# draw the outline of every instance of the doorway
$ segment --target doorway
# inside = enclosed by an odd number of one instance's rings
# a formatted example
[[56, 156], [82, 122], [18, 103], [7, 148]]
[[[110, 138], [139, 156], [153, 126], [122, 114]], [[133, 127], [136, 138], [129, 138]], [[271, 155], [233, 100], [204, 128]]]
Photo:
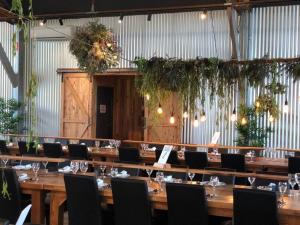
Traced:
[[114, 92], [114, 88], [112, 87], [108, 87], [98, 86], [97, 89], [97, 115], [96, 134], [97, 139], [98, 138], [111, 139], [113, 138], [113, 108]]

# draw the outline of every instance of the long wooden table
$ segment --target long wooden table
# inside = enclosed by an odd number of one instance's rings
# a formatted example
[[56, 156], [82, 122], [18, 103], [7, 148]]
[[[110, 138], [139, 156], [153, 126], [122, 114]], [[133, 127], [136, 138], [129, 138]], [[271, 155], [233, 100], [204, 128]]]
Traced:
[[[44, 214], [43, 210], [44, 208], [42, 199], [46, 191], [49, 191], [51, 196], [50, 205], [50, 225], [61, 225], [63, 220], [63, 208], [62, 206], [66, 199], [65, 187], [62, 174], [50, 174], [43, 176], [39, 176], [39, 181], [28, 181], [20, 183], [23, 193], [28, 193], [32, 195], [32, 223], [42, 223]], [[208, 211], [209, 215], [232, 217], [233, 213], [233, 205], [232, 186], [226, 186], [224, 187], [217, 187], [217, 197], [211, 198], [208, 199]], [[299, 196], [291, 198], [285, 196], [286, 205], [279, 209], [279, 213], [280, 225], [298, 225], [300, 220], [300, 198]], [[167, 210], [167, 200], [165, 191], [160, 193], [149, 193], [153, 208], [158, 209]], [[104, 189], [98, 193], [103, 196], [104, 201], [109, 204], [113, 204], [112, 194], [111, 189]], [[207, 193], [211, 192], [210, 187], [206, 187]], [[145, 178], [135, 178], [136, 179], [147, 179]]]

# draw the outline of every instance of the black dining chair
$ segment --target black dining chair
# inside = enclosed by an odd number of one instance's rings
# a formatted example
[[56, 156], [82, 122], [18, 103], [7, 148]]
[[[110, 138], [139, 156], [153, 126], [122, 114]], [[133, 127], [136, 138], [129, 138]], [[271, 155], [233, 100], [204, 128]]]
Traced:
[[69, 144], [68, 147], [69, 154], [69, 158], [73, 160], [77, 159], [78, 160], [88, 160], [88, 150], [86, 145], [78, 144]]
[[114, 206], [115, 225], [151, 225], [152, 223], [151, 206], [150, 201], [148, 195], [148, 188], [145, 180], [140, 180], [128, 179], [116, 178], [112, 178], [111, 182], [112, 188]]
[[296, 156], [297, 157], [289, 157], [288, 160], [288, 173], [292, 174], [299, 173], [300, 173], [300, 157]]
[[206, 193], [204, 187], [199, 185], [193, 185], [173, 183], [166, 183], [167, 200], [168, 208], [168, 225], [208, 225], [208, 210], [206, 197]]
[[[208, 156], [206, 152], [189, 151], [185, 151], [184, 153], [185, 157], [185, 162], [189, 169], [203, 169], [207, 167], [208, 167]], [[200, 174], [196, 174], [194, 178], [194, 180], [198, 180], [198, 181], [202, 180], [202, 175]]]
[[82, 144], [87, 146], [88, 147], [95, 147], [95, 141], [93, 140], [79, 140], [79, 144]]
[[96, 178], [93, 176], [85, 176], [81, 175], [65, 174], [64, 179], [67, 197], [67, 205], [69, 220], [69, 225], [108, 225], [112, 224], [108, 217], [105, 217], [101, 207], [101, 197], [99, 194]]
[[44, 155], [47, 157], [54, 158], [58, 158], [64, 155], [63, 154], [63, 153], [61, 144], [57, 143], [44, 143], [43, 146], [44, 151]]
[[0, 140], [0, 153], [3, 154], [10, 154], [8, 147], [7, 149], [6, 141], [4, 140]]
[[[234, 169], [237, 172], [245, 172], [245, 155], [239, 154], [221, 154], [221, 167], [224, 168]], [[247, 183], [247, 179], [242, 177], [237, 177], [235, 180], [235, 184], [240, 185], [246, 185]]]
[[55, 138], [55, 141], [53, 142], [58, 143], [62, 145], [66, 145], [65, 146], [69, 144], [69, 140], [64, 138]]
[[233, 224], [238, 225], [279, 225], [278, 216], [277, 197], [275, 192], [259, 190], [255, 189], [233, 189]]
[[30, 142], [28, 146], [27, 143], [28, 142], [23, 141], [19, 141], [18, 144], [20, 155], [23, 156], [23, 155], [26, 156], [26, 155], [29, 156], [34, 156], [38, 155], [37, 149], [34, 142]]
[[141, 161], [140, 157], [140, 153], [138, 149], [137, 148], [129, 147], [121, 147], [117, 150], [119, 150], [119, 160], [120, 162], [129, 163], [139, 163]]
[[[215, 176], [218, 176], [220, 182], [224, 182], [226, 184], [231, 185], [235, 184], [235, 178], [236, 180], [235, 176], [229, 175], [218, 175], [217, 172]], [[217, 171], [218, 173], [218, 171], [231, 172], [235, 172], [235, 170], [233, 169], [222, 168], [206, 167], [205, 170], [213, 171]], [[203, 181], [210, 181], [210, 177], [213, 175], [208, 174], [204, 174], [203, 177]]]
[[[179, 162], [177, 152], [176, 150], [171, 150], [169, 157], [167, 161], [167, 163], [171, 164], [172, 165], [179, 165]], [[156, 149], [155, 152], [156, 157], [156, 161], [158, 161], [162, 152], [162, 149]]]

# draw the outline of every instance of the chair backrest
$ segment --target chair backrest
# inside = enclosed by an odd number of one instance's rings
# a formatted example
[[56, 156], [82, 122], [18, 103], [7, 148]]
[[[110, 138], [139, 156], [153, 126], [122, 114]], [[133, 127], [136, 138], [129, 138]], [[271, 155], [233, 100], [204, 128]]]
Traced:
[[[178, 165], [179, 164], [177, 152], [176, 150], [171, 150], [169, 157], [167, 161], [167, 163], [174, 165]], [[156, 149], [155, 152], [156, 157], [156, 161], [158, 161], [160, 156], [162, 152], [162, 149]]]
[[185, 151], [184, 156], [185, 154], [185, 162], [188, 167], [192, 169], [203, 169], [208, 166], [208, 157], [206, 152], [189, 151]]
[[79, 144], [84, 144], [88, 147], [95, 147], [95, 141], [91, 140], [79, 140]]
[[299, 173], [300, 173], [300, 157], [296, 156], [297, 157], [289, 157], [288, 160], [288, 173], [292, 174]]
[[206, 196], [204, 187], [199, 185], [193, 185], [173, 183], [166, 183], [166, 187], [168, 208], [168, 225], [185, 225], [183, 224], [192, 225], [208, 225], [208, 213]]
[[4, 176], [0, 177], [0, 186], [2, 190], [3, 181], [6, 180], [6, 181], [8, 185], [8, 192], [9, 196], [4, 197], [3, 194], [0, 194], [0, 218], [4, 218], [10, 221], [10, 223], [15, 224], [17, 220], [22, 209], [21, 206], [21, 194], [17, 175], [15, 170], [11, 169], [6, 169], [2, 168], [4, 169], [0, 169], [1, 176], [4, 172]]
[[69, 174], [65, 174], [64, 179], [67, 197], [67, 203], [69, 219], [69, 225], [102, 225], [101, 206], [100, 201], [101, 199], [98, 190], [96, 179], [94, 176], [86, 176]]
[[76, 144], [70, 144], [68, 145], [69, 157], [71, 159], [82, 159], [87, 160], [88, 158], [88, 152], [87, 147], [86, 145]]
[[64, 138], [55, 138], [55, 141], [53, 142], [58, 143], [62, 145], [68, 145], [69, 144], [69, 140]]
[[55, 158], [59, 158], [59, 157], [63, 156], [63, 153], [61, 144], [57, 143], [44, 143], [43, 146], [44, 151], [44, 155], [47, 157]]
[[233, 189], [233, 202], [234, 200], [233, 207], [234, 215], [233, 220], [235, 225], [252, 225], [256, 224], [269, 225], [279, 225], [277, 213], [277, 197], [275, 192], [266, 191], [254, 189]]
[[37, 148], [36, 150], [35, 143], [30, 141], [29, 146], [27, 146], [27, 142], [23, 141], [19, 141], [18, 144], [20, 155], [37, 155]]
[[115, 225], [151, 225], [151, 206], [148, 195], [148, 190], [147, 186], [146, 181], [141, 180], [127, 179], [117, 178], [113, 178], [111, 181], [113, 197], [114, 207]]
[[9, 150], [6, 145], [6, 141], [4, 140], [0, 140], [0, 153], [3, 154], [9, 154]]
[[241, 154], [221, 154], [221, 167], [224, 168], [233, 169], [237, 171], [238, 172], [244, 172], [245, 170], [245, 156]]
[[119, 160], [120, 162], [124, 162], [139, 163], [140, 161], [140, 153], [138, 149], [137, 148], [129, 147], [120, 147], [119, 150]]
[[[235, 184], [235, 176], [232, 176], [228, 175], [230, 176], [220, 175], [215, 175], [218, 176], [220, 182], [223, 182], [230, 185]], [[222, 168], [206, 167], [205, 170], [209, 170], [222, 171], [231, 172], [235, 172], [235, 170], [233, 169]], [[203, 181], [210, 181], [210, 179], [211, 175], [205, 174], [203, 176]]]
[[[255, 186], [267, 186], [271, 183], [273, 183], [277, 184], [280, 180], [268, 179], [260, 178], [256, 178], [255, 181]], [[257, 174], [274, 175], [282, 176], [286, 176], [287, 178], [288, 174], [289, 173], [280, 172], [276, 172], [260, 171], [256, 171]]]

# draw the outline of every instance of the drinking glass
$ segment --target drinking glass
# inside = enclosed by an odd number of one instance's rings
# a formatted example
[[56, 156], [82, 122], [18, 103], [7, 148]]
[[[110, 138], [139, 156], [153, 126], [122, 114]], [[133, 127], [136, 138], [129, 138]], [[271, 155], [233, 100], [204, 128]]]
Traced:
[[114, 143], [115, 146], [118, 151], [118, 147], [119, 148], [121, 144], [121, 140], [115, 140]]
[[213, 188], [213, 192], [212, 196], [214, 197], [217, 196], [216, 193], [216, 187], [219, 183], [219, 178], [216, 176], [211, 176], [210, 179], [210, 183]]
[[111, 177], [116, 177], [118, 174], [118, 168], [111, 167], [110, 173]]
[[278, 185], [279, 190], [280, 194], [280, 204], [283, 205], [285, 204], [284, 199], [284, 197], [283, 199], [285, 193], [287, 190], [287, 183], [285, 182], [279, 182]]
[[146, 173], [148, 174], [149, 180], [150, 182], [151, 180], [151, 175], [153, 171], [152, 169], [146, 169]]
[[101, 177], [104, 178], [105, 176], [106, 165], [102, 165], [104, 164], [100, 165], [100, 167], [99, 167], [101, 171]]
[[160, 188], [159, 191], [163, 191], [162, 182], [163, 184], [164, 178], [164, 173], [159, 171], [156, 173], [156, 180], [158, 183]]
[[49, 172], [48, 171], [47, 167], [48, 161], [42, 161], [43, 166], [45, 170], [45, 173]]
[[88, 162], [86, 161], [81, 161], [80, 164], [80, 171], [85, 174], [87, 172], [88, 168]]
[[289, 174], [288, 177], [289, 177], [288, 182], [291, 188], [290, 190], [289, 197], [295, 196], [294, 195], [293, 191], [295, 186], [297, 183], [296, 174]]
[[218, 155], [218, 149], [216, 148], [213, 149], [213, 154], [216, 155]]
[[101, 141], [97, 140], [95, 141], [95, 145], [97, 149], [98, 150], [100, 146], [100, 142]]
[[192, 172], [188, 172], [188, 177], [189, 177], [191, 182], [192, 182], [195, 175], [196, 174]]
[[32, 169], [34, 173], [34, 179], [32, 180], [37, 181], [38, 181], [38, 172], [40, 168], [40, 163], [39, 162], [36, 162], [32, 163]]
[[255, 151], [250, 151], [249, 154], [250, 152], [249, 156], [250, 154], [250, 162], [254, 162]]
[[148, 149], [149, 145], [144, 143], [143, 144], [142, 142], [141, 147], [144, 152]]
[[78, 172], [79, 168], [79, 162], [77, 161], [71, 161], [70, 166], [73, 174], [76, 174]]
[[248, 180], [251, 186], [252, 189], [254, 186], [255, 185], [253, 185], [256, 179], [255, 177], [248, 177]]

